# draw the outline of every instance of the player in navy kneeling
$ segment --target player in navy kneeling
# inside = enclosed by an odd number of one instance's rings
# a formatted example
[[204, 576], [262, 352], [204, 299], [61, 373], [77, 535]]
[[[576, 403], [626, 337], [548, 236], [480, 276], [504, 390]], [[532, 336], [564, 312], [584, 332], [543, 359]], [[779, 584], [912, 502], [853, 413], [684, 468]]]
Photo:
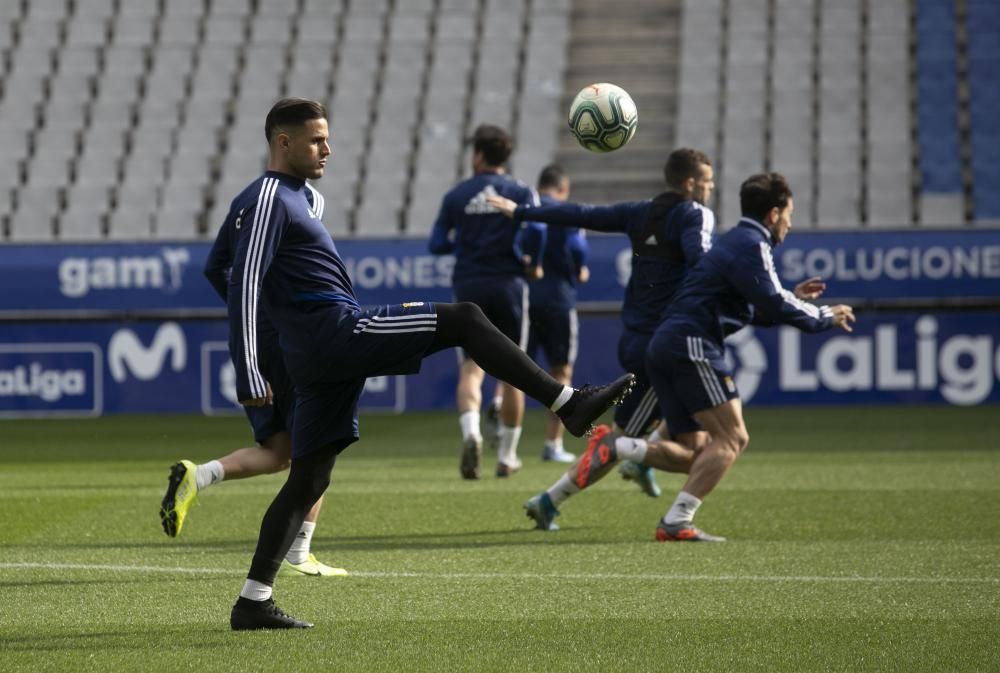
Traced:
[[232, 630], [306, 628], [313, 624], [288, 615], [274, 604], [271, 591], [279, 567], [308, 511], [327, 489], [338, 454], [359, 438], [357, 404], [367, 376], [416, 373], [424, 357], [446, 348], [461, 347], [488, 373], [511, 384], [556, 412], [570, 432], [580, 437], [589, 430], [594, 420], [629, 392], [634, 377], [629, 373], [608, 385], [575, 390], [554, 380], [487, 320], [481, 309], [468, 302], [438, 304], [420, 301], [363, 309], [358, 303], [345, 264], [308, 198], [306, 180], [322, 177], [330, 151], [325, 106], [309, 99], [282, 99], [273, 106], [264, 124], [269, 148], [267, 171], [237, 196], [231, 209], [244, 213], [235, 246], [227, 296], [230, 325], [230, 348], [236, 371], [238, 400], [249, 407], [272, 403], [272, 391], [261, 370], [256, 330], [258, 311], [264, 311], [277, 329], [282, 355], [295, 388], [296, 402], [292, 437], [292, 461], [286, 481], [265, 514], [247, 579], [230, 614]]

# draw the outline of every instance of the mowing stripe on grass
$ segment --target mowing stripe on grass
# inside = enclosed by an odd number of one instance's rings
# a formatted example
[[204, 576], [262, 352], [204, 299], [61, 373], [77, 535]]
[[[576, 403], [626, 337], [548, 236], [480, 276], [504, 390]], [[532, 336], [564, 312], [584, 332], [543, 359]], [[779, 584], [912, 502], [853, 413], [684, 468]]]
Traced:
[[[546, 580], [551, 579], [673, 581], [706, 582], [737, 582], [742, 581], [804, 583], [836, 582], [859, 583], [946, 583], [969, 584], [999, 584], [1000, 577], [925, 577], [863, 576], [800, 576], [778, 575], [720, 575], [620, 573], [488, 573], [374, 572], [350, 571], [350, 577], [377, 578], [453, 579]], [[83, 570], [122, 572], [173, 573], [195, 574], [242, 575], [242, 570], [219, 568], [195, 568], [130, 565], [21, 562], [0, 563], [0, 569]]]

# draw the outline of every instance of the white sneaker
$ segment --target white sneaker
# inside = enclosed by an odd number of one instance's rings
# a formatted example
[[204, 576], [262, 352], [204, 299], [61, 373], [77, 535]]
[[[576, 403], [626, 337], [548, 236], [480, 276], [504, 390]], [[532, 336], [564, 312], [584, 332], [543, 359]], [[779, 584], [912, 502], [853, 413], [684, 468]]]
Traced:
[[571, 463], [575, 461], [576, 455], [562, 448], [556, 449], [545, 448], [543, 452], [542, 461], [562, 463]]

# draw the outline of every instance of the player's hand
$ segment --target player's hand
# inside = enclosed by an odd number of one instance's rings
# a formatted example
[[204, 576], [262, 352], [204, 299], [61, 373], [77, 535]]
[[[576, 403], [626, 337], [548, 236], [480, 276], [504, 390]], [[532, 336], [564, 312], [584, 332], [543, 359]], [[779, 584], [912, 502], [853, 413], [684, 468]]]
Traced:
[[833, 320], [834, 325], [849, 333], [853, 331], [852, 323], [856, 320], [852, 307], [845, 305], [836, 305], [831, 307]]
[[273, 392], [268, 382], [266, 385], [266, 392], [264, 397], [257, 398], [253, 398], [241, 401], [241, 405], [248, 407], [261, 407], [271, 405], [273, 402]]
[[579, 270], [577, 279], [579, 283], [588, 283], [590, 276], [590, 272], [588, 266], [582, 266]]
[[526, 276], [528, 280], [532, 281], [541, 280], [544, 276], [544, 271], [542, 265], [526, 264], [525, 269]]
[[822, 295], [826, 288], [826, 285], [820, 277], [811, 277], [796, 285], [794, 289], [794, 293], [797, 298], [805, 300], [813, 300]]
[[518, 204], [514, 201], [498, 195], [494, 196], [488, 196], [486, 199], [486, 203], [507, 217], [512, 218], [515, 210]]

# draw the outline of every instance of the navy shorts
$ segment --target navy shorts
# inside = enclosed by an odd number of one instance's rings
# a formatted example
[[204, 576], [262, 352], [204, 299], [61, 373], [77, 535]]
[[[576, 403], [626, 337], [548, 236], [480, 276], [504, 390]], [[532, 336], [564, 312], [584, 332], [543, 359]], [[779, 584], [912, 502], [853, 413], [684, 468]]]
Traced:
[[274, 343], [262, 344], [258, 353], [262, 374], [270, 385], [273, 396], [273, 404], [259, 407], [243, 407], [252, 428], [255, 441], [262, 444], [277, 433], [290, 431], [293, 426], [295, 401], [295, 390], [284, 364], [277, 342], [277, 336], [274, 334]]
[[472, 302], [481, 308], [489, 321], [500, 331], [523, 350], [527, 348], [528, 330], [527, 314], [528, 310], [528, 286], [525, 280], [519, 277], [496, 278], [474, 283], [463, 283], [454, 287], [456, 302]]
[[703, 429], [694, 417], [696, 413], [722, 405], [728, 401], [739, 397], [732, 375], [732, 369], [725, 363], [724, 353], [714, 345], [700, 338], [657, 333], [651, 341], [647, 353], [647, 371], [660, 403], [661, 412], [672, 438], [679, 434], [698, 431]]
[[421, 362], [433, 342], [437, 326], [436, 308], [433, 303], [414, 302], [366, 308], [338, 322], [325, 333], [316, 336], [322, 348], [312, 365], [317, 374], [296, 387], [295, 422], [293, 426], [293, 458], [305, 455], [321, 447], [333, 446], [338, 453], [359, 438], [357, 407], [367, 377], [412, 374], [420, 370]]
[[659, 421], [659, 411], [656, 393], [652, 386], [647, 372], [646, 359], [646, 350], [652, 335], [625, 330], [619, 339], [618, 348], [619, 362], [624, 371], [633, 373], [636, 377], [635, 385], [631, 394], [614, 409], [614, 422], [626, 436], [640, 437], [653, 430], [650, 426]]
[[539, 304], [532, 302], [529, 309], [530, 325], [527, 353], [534, 359], [540, 350], [550, 366], [565, 365], [574, 365], [578, 350], [578, 318], [576, 310], [572, 305]]

